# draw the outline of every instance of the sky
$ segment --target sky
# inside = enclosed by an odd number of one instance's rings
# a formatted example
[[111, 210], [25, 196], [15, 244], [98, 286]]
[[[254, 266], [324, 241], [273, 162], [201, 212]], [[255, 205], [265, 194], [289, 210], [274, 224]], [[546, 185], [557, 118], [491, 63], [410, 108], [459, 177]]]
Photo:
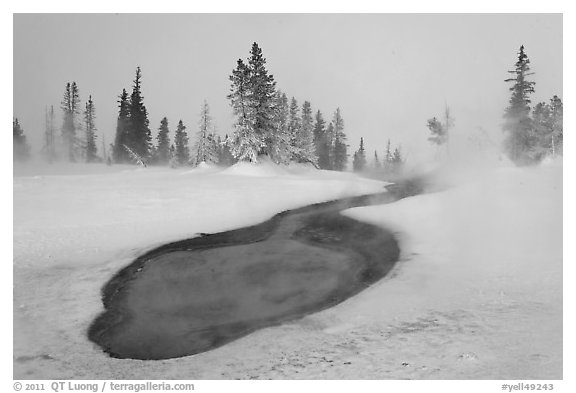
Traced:
[[124, 87], [130, 92], [137, 65], [142, 69], [142, 89], [154, 138], [163, 116], [168, 118], [172, 136], [179, 119], [184, 121], [193, 143], [203, 100], [208, 101], [219, 134], [232, 134], [234, 120], [227, 96], [230, 87], [229, 76], [239, 58], [247, 59], [253, 41], [258, 43], [280, 90], [302, 103], [306, 100], [329, 121], [337, 107], [342, 111], [350, 151], [357, 150], [361, 136], [370, 155], [377, 149], [381, 155], [389, 138], [394, 146], [400, 145], [407, 159], [414, 160], [431, 154], [433, 147], [428, 141], [427, 118], [441, 116], [447, 104], [455, 120], [453, 134], [462, 139], [476, 134], [481, 127], [497, 142], [501, 136], [502, 115], [510, 94], [505, 80], [514, 66], [520, 45], [524, 45], [531, 64], [536, 92], [532, 97], [533, 103], [547, 101], [554, 95], [562, 96], [562, 14], [15, 14], [13, 21], [13, 115], [18, 118], [34, 150], [41, 149], [45, 108], [54, 105], [59, 127], [62, 116], [59, 108], [66, 82], [77, 81], [83, 106], [91, 94], [96, 109], [98, 137], [113, 142], [117, 115], [117, 98]]

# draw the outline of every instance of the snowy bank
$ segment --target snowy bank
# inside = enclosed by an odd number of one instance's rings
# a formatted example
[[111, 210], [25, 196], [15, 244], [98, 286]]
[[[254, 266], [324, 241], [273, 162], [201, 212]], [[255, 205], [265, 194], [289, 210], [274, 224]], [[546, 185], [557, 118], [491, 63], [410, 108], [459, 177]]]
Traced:
[[[193, 169], [145, 168], [79, 164], [70, 166], [60, 165], [38, 167], [28, 166], [15, 168], [14, 187], [14, 378], [170, 378], [163, 363], [150, 363], [144, 368], [140, 362], [111, 360], [86, 338], [86, 330], [95, 316], [101, 312], [100, 289], [110, 277], [140, 254], [163, 243], [258, 223], [281, 211], [331, 199], [383, 191], [384, 183], [360, 178], [352, 174], [281, 167], [270, 165], [248, 166], [241, 164], [225, 170], [205, 167]], [[183, 359], [183, 367], [172, 369], [182, 379], [193, 378], [188, 361]]]
[[[382, 328], [383, 340], [371, 350], [382, 359], [382, 367], [393, 367], [393, 358], [409, 364], [396, 374], [395, 378], [488, 379], [562, 379], [562, 165], [557, 163], [549, 163], [538, 168], [521, 169], [512, 167], [477, 174], [476, 178], [448, 191], [409, 198], [393, 204], [352, 209], [346, 213], [356, 219], [393, 228], [397, 231], [402, 251], [402, 261], [397, 266], [395, 274], [332, 311], [331, 315], [338, 320], [333, 329], [357, 332]], [[455, 182], [456, 177], [451, 175], [449, 182]]]

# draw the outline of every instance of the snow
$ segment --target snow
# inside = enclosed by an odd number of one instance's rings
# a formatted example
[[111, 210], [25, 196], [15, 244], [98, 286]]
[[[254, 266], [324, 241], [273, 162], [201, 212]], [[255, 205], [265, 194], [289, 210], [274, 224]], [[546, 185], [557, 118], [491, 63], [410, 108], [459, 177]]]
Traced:
[[[352, 209], [345, 213], [356, 219], [393, 228], [401, 241], [402, 260], [393, 275], [331, 312], [338, 321], [330, 330], [341, 332], [352, 331], [356, 332], [383, 329], [386, 339], [373, 352], [382, 359], [382, 367], [391, 366], [389, 353], [411, 366], [395, 374], [395, 378], [482, 379], [562, 379], [562, 165], [548, 163], [537, 169], [502, 168], [482, 174], [477, 173], [474, 179], [448, 191], [417, 196], [388, 205]], [[448, 177], [452, 183], [457, 176]]]
[[205, 168], [182, 170], [105, 166], [75, 166], [75, 174], [52, 174], [45, 167], [41, 174], [20, 170], [14, 180], [14, 378], [77, 379], [468, 379], [562, 379], [562, 164], [554, 162], [535, 168], [494, 167], [465, 176], [452, 174], [443, 177], [447, 190], [413, 197], [388, 205], [357, 208], [344, 212], [351, 217], [395, 230], [402, 248], [401, 259], [389, 276], [336, 307], [275, 327], [263, 329], [215, 350], [185, 358], [157, 361], [111, 360], [86, 338], [85, 331], [102, 308], [98, 291], [114, 273], [138, 255], [165, 242], [260, 222], [283, 210], [334, 198], [380, 191], [384, 183], [360, 178], [353, 174], [311, 170], [305, 166], [284, 167], [240, 164], [227, 169]]
[[[14, 378], [164, 378], [166, 364], [152, 362], [144, 368], [136, 361], [120, 362], [110, 359], [86, 339], [86, 329], [102, 308], [99, 291], [105, 282], [117, 271], [145, 251], [168, 242], [196, 236], [200, 233], [218, 232], [262, 222], [280, 211], [342, 197], [383, 191], [385, 183], [361, 178], [351, 174], [281, 167], [271, 164], [254, 165], [240, 164], [227, 169], [210, 168], [180, 169], [76, 164], [72, 166], [54, 165], [15, 167], [13, 241], [14, 265]], [[183, 378], [188, 378], [189, 360], [176, 361], [183, 366], [173, 371]]]

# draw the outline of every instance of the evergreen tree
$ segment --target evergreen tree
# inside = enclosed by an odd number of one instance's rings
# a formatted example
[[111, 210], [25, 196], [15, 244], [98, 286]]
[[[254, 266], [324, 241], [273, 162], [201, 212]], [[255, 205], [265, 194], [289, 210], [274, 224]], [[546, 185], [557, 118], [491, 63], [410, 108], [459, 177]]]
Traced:
[[276, 83], [272, 75], [268, 75], [266, 67], [266, 60], [262, 55], [262, 51], [255, 41], [252, 46], [248, 63], [249, 73], [249, 87], [253, 109], [254, 129], [259, 139], [264, 142], [260, 147], [259, 153], [265, 155], [270, 155], [270, 148], [274, 139], [274, 126], [273, 121], [275, 113], [274, 108], [274, 103], [276, 96], [275, 87]]
[[133, 86], [133, 90], [130, 98], [129, 107], [129, 116], [130, 120], [128, 130], [126, 143], [133, 151], [144, 159], [148, 159], [150, 155], [151, 139], [152, 141], [151, 132], [149, 128], [149, 123], [147, 110], [143, 102], [143, 97], [141, 91], [141, 79], [142, 77], [140, 67], [137, 67], [136, 74]]
[[18, 120], [16, 117], [13, 121], [13, 161], [25, 161], [29, 159], [30, 153], [30, 148], [26, 140], [26, 136], [24, 135], [24, 131], [20, 125]]
[[181, 119], [178, 124], [174, 139], [174, 147], [175, 145], [174, 153], [175, 161], [177, 165], [182, 166], [188, 164], [190, 159], [189, 154], [188, 140], [188, 136], [186, 132], [186, 128], [183, 123]]
[[210, 163], [218, 163], [218, 154], [216, 150], [217, 146], [215, 142], [215, 135], [211, 132], [212, 128], [212, 120], [209, 105], [205, 99], [201, 111], [199, 125], [199, 129], [197, 133], [197, 140], [194, 149], [195, 154], [194, 161], [194, 165], [198, 166], [201, 162]]
[[[323, 150], [321, 153], [322, 162], [323, 166], [320, 167], [323, 169], [334, 170], [334, 142], [335, 136], [334, 125], [332, 121], [328, 125], [328, 126], [324, 135], [323, 146]], [[325, 159], [327, 161], [322, 161]]]
[[290, 143], [290, 147], [292, 152], [291, 157], [292, 160], [297, 160], [300, 155], [298, 147], [298, 137], [300, 132], [301, 124], [301, 119], [299, 113], [299, 107], [296, 99], [293, 96], [290, 103], [289, 116], [288, 131]]
[[401, 171], [404, 164], [404, 161], [402, 157], [400, 148], [399, 147], [394, 150], [391, 160], [391, 166], [392, 172], [397, 173]]
[[115, 138], [115, 142], [112, 148], [113, 153], [114, 162], [119, 163], [124, 163], [129, 162], [130, 159], [127, 151], [123, 146], [129, 143], [130, 121], [130, 105], [127, 92], [124, 88], [119, 98], [119, 112], [117, 122]]
[[98, 160], [96, 142], [96, 137], [95, 130], [96, 132], [95, 117], [96, 119], [94, 104], [90, 95], [85, 107], [84, 118], [85, 122], [86, 154], [86, 162], [90, 163]]
[[361, 136], [359, 150], [354, 153], [353, 160], [353, 169], [355, 172], [359, 172], [364, 170], [366, 166], [366, 157], [363, 139]]
[[341, 116], [339, 107], [337, 109], [334, 115], [332, 123], [334, 124], [333, 137], [333, 142], [331, 145], [333, 150], [333, 154], [331, 154], [333, 162], [332, 161], [332, 166], [334, 170], [342, 171], [346, 169], [348, 158], [346, 140], [346, 136], [344, 132], [344, 122]]
[[383, 166], [384, 172], [391, 172], [392, 170], [393, 153], [391, 149], [391, 142], [388, 138], [387, 145], [384, 157]]
[[219, 137], [218, 138], [219, 152], [218, 159], [218, 165], [226, 167], [233, 165], [236, 161], [233, 155], [232, 155], [230, 146], [232, 141], [226, 133], [224, 140]]
[[373, 168], [376, 170], [380, 170], [382, 166], [380, 161], [376, 149], [374, 152]]
[[536, 139], [535, 144], [532, 149], [531, 155], [534, 159], [539, 160], [548, 154], [554, 156], [561, 150], [562, 140], [562, 122], [563, 113], [562, 102], [556, 95], [550, 100], [550, 104], [543, 102], [537, 104], [534, 108], [532, 114], [532, 119], [535, 137]]
[[161, 121], [157, 137], [156, 162], [161, 165], [165, 165], [169, 163], [170, 157], [170, 144], [169, 129], [168, 120], [165, 116]]
[[512, 93], [508, 106], [505, 111], [503, 129], [506, 134], [505, 147], [507, 153], [511, 160], [518, 164], [526, 164], [534, 161], [534, 157], [530, 156], [537, 139], [534, 133], [532, 122], [530, 116], [530, 102], [529, 95], [534, 93], [534, 87], [535, 83], [527, 80], [527, 76], [534, 75], [530, 71], [530, 62], [524, 51], [524, 46], [522, 45], [518, 53], [518, 59], [515, 65], [515, 70], [507, 71], [515, 76], [504, 81], [510, 82], [514, 85], [509, 89]]
[[387, 162], [391, 162], [392, 160], [391, 142], [389, 138], [388, 140], [387, 142], [387, 146], [385, 154], [385, 161]]
[[44, 145], [42, 151], [46, 160], [50, 163], [56, 160], [57, 156], [56, 142], [55, 129], [55, 119], [54, 108], [52, 105], [49, 112], [46, 108], [45, 115], [45, 126]]
[[254, 107], [251, 96], [250, 74], [250, 70], [246, 64], [240, 59], [237, 61], [237, 67], [229, 78], [231, 82], [230, 94], [226, 97], [231, 101], [233, 112], [237, 119], [234, 125], [234, 133], [231, 145], [231, 151], [234, 157], [240, 161], [245, 161], [256, 162], [261, 147], [264, 142], [261, 135], [257, 134], [255, 127], [255, 122]]
[[315, 117], [314, 134], [314, 141], [316, 152], [318, 159], [318, 165], [320, 169], [331, 169], [330, 164], [330, 148], [328, 139], [327, 135], [327, 131], [325, 127], [325, 122], [320, 111], [318, 110]]
[[66, 85], [65, 91], [62, 103], [63, 116], [62, 135], [63, 146], [64, 150], [68, 156], [68, 160], [72, 162], [76, 160], [78, 141], [76, 131], [78, 129], [77, 122], [78, 122], [77, 117], [80, 112], [80, 101], [78, 88], [76, 82], [68, 83]]
[[551, 127], [552, 131], [550, 136], [550, 140], [552, 155], [561, 154], [563, 153], [563, 105], [562, 101], [559, 97], [555, 95], [550, 101]]
[[277, 115], [274, 105], [277, 99], [274, 77], [269, 74], [265, 66], [266, 62], [257, 43], [253, 43], [247, 65], [242, 60], [238, 60], [237, 67], [229, 78], [232, 83], [231, 92], [228, 97], [231, 101], [234, 113], [237, 117], [232, 152], [237, 159], [256, 162], [259, 155], [265, 155], [272, 156], [272, 150], [278, 148], [274, 146], [278, 138], [275, 134], [277, 127], [275, 120]]
[[444, 116], [444, 122], [440, 122], [435, 116], [427, 121], [428, 125], [427, 125], [432, 134], [428, 139], [431, 142], [439, 146], [446, 144], [446, 150], [449, 156], [449, 138], [450, 130], [454, 125], [454, 120], [450, 113], [450, 110], [448, 106], [446, 106]]
[[272, 140], [270, 152], [270, 155], [273, 161], [278, 164], [288, 164], [293, 154], [289, 129], [290, 123], [290, 110], [286, 94], [279, 91], [276, 94], [274, 109], [274, 133], [272, 133]]
[[302, 113], [299, 131], [297, 134], [297, 141], [296, 146], [298, 153], [297, 161], [304, 162], [309, 162], [316, 166], [318, 165], [318, 157], [316, 154], [316, 150], [314, 140], [314, 128], [312, 114], [311, 102], [305, 101], [302, 107]]

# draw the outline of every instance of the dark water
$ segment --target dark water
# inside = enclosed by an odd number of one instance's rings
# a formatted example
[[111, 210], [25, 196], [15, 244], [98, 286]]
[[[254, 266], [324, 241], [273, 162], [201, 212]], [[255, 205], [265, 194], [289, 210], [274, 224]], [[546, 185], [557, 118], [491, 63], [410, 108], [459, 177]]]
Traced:
[[106, 311], [93, 322], [88, 332], [89, 338], [113, 357], [150, 360], [171, 358], [191, 355], [209, 350], [241, 337], [260, 328], [274, 325], [336, 305], [385, 276], [397, 261], [400, 249], [392, 234], [386, 230], [342, 216], [339, 212], [347, 208], [392, 202], [406, 196], [420, 193], [418, 181], [408, 181], [389, 187], [388, 192], [317, 204], [281, 213], [258, 225], [220, 233], [210, 234], [165, 245], [146, 253], [115, 275], [102, 289], [103, 301]]

